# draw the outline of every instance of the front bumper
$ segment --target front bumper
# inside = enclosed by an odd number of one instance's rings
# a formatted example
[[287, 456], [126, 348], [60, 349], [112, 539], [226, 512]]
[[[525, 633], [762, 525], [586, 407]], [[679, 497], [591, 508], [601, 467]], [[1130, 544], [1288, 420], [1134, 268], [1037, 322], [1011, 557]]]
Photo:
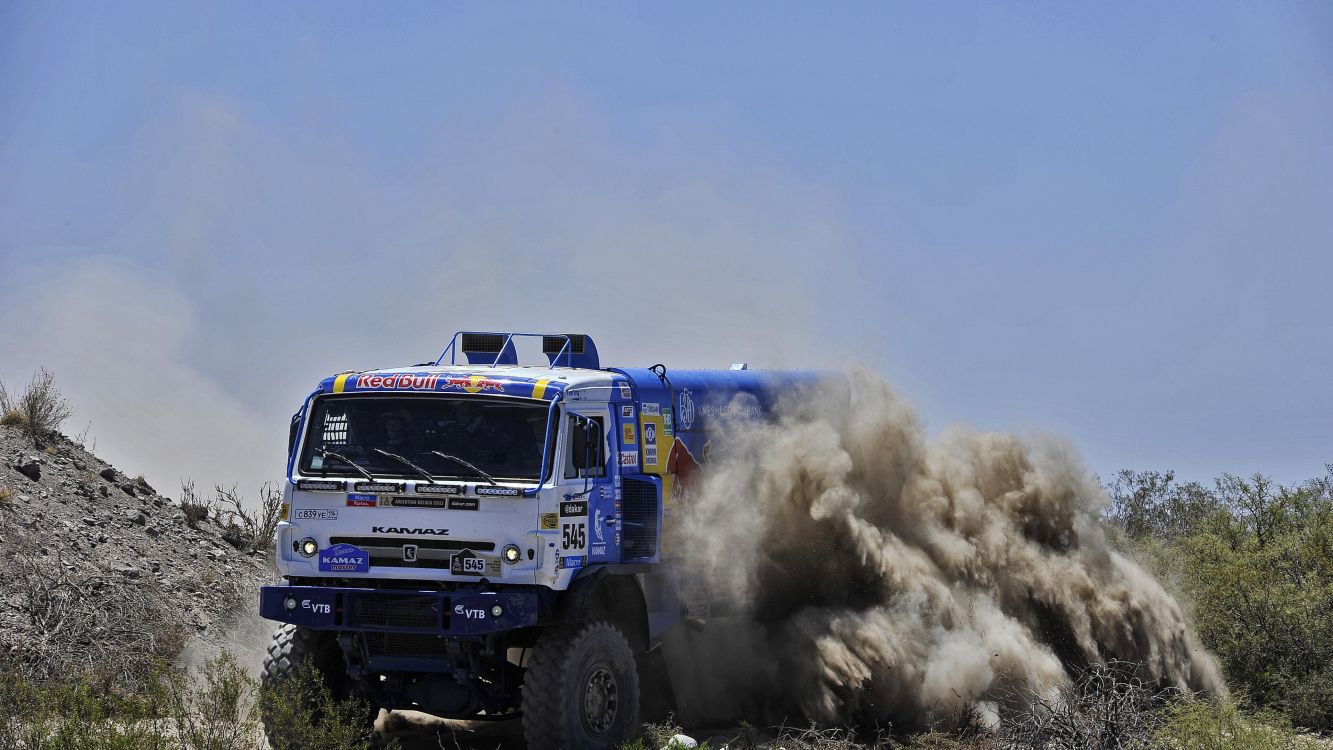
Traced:
[[[306, 586], [265, 586], [260, 588], [260, 614], [265, 618], [313, 629], [361, 632], [383, 632], [468, 637], [532, 626], [539, 620], [541, 602], [537, 591], [509, 591], [497, 592], [458, 590], [446, 592]], [[497, 604], [501, 610], [498, 616], [493, 613]]]

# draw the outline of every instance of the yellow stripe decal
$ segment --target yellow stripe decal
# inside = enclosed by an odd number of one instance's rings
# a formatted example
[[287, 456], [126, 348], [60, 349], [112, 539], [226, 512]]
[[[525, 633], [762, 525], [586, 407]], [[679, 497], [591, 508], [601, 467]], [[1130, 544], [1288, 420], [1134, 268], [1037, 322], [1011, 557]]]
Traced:
[[532, 397], [539, 399], [544, 397], [545, 391], [550, 379], [541, 379], [534, 384]]
[[337, 376], [333, 385], [333, 393], [343, 393], [345, 388], [346, 381], [350, 374], [351, 373], [345, 373]]

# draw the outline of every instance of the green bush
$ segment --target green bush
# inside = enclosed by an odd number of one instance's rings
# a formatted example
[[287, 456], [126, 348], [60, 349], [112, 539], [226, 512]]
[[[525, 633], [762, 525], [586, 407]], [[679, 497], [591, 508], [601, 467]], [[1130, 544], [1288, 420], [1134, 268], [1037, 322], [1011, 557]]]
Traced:
[[270, 729], [274, 747], [278, 750], [327, 750], [334, 747], [343, 750], [369, 750], [372, 746], [371, 729], [375, 710], [365, 701], [355, 699], [339, 700], [335, 698], [318, 671], [311, 664], [299, 665], [291, 677], [274, 684], [265, 685], [258, 693], [264, 722]]
[[1244, 691], [1257, 706], [1282, 712], [1295, 726], [1324, 731], [1333, 730], [1333, 629], [1333, 469], [1329, 476], [1293, 486], [1280, 486], [1260, 474], [1247, 479], [1225, 474], [1209, 490], [1197, 484], [1177, 484], [1170, 472], [1122, 472], [1108, 490], [1112, 501], [1106, 515], [1121, 546], [1161, 579], [1180, 592], [1191, 606], [1201, 640], [1218, 657], [1231, 685]]
[[1324, 746], [1312, 738], [1297, 734], [1285, 718], [1275, 712], [1261, 712], [1245, 715], [1229, 700], [1209, 701], [1186, 699], [1175, 702], [1164, 710], [1165, 721], [1156, 736], [1158, 746], [1170, 750], [1318, 750]]

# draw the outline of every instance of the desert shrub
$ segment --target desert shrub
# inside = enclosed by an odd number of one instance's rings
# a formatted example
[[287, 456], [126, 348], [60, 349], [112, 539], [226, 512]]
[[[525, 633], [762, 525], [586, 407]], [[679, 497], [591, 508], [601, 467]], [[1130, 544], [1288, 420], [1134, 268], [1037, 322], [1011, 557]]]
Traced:
[[1279, 714], [1272, 712], [1259, 712], [1247, 716], [1230, 700], [1209, 701], [1187, 698], [1173, 702], [1162, 711], [1163, 723], [1156, 735], [1158, 746], [1172, 750], [1317, 750], [1324, 747], [1321, 743], [1293, 731], [1289, 722]]
[[39, 445], [57, 433], [63, 423], [72, 413], [66, 401], [54, 385], [54, 376], [43, 367], [32, 378], [24, 392], [16, 398], [10, 396], [0, 383], [0, 423], [21, 427]]
[[197, 528], [199, 523], [206, 521], [214, 512], [214, 506], [200, 496], [192, 479], [184, 479], [181, 483], [180, 507], [185, 517], [186, 523], [192, 528]]
[[999, 739], [1004, 747], [1037, 750], [1061, 750], [1077, 748], [1104, 748], [1108, 750], [1148, 750], [1153, 747], [1154, 735], [1161, 721], [1158, 711], [1175, 693], [1156, 689], [1136, 676], [1136, 665], [1122, 661], [1087, 667], [1065, 686], [1051, 693], [1029, 690], [1020, 699], [1026, 710], [1002, 715]]
[[259, 692], [265, 724], [273, 729], [273, 745], [284, 750], [326, 750], [331, 747], [352, 750], [369, 750], [372, 746], [373, 710], [367, 702], [356, 698], [340, 700], [335, 698], [317, 670], [309, 663], [298, 666], [292, 676], [278, 682], [264, 685]]
[[37, 682], [19, 674], [0, 675], [0, 748], [19, 750], [176, 750], [161, 723], [153, 701], [139, 697], [124, 697], [85, 679], [55, 682]]
[[224, 651], [217, 656], [207, 661], [193, 678], [180, 671], [168, 672], [159, 684], [159, 696], [181, 750], [251, 750], [259, 744], [260, 726], [256, 703], [257, 685], [228, 652]]
[[273, 542], [281, 518], [282, 492], [275, 483], [265, 482], [259, 490], [260, 505], [257, 511], [247, 511], [235, 485], [229, 488], [215, 486], [215, 506], [218, 510], [219, 519], [224, 528], [224, 538], [238, 548], [249, 550], [268, 549]]
[[8, 502], [13, 499], [14, 493], [9, 489], [0, 487], [0, 503], [4, 503]]

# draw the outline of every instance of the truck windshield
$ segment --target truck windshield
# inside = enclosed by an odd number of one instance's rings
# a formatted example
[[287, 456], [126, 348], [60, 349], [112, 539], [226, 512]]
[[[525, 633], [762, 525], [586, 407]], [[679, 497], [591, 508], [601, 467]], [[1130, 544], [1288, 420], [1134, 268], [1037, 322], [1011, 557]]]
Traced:
[[357, 471], [342, 461], [321, 455], [321, 449], [344, 455], [377, 477], [422, 478], [419, 473], [384, 453], [401, 455], [435, 477], [485, 479], [459, 461], [445, 458], [452, 455], [501, 481], [537, 481], [541, 475], [542, 442], [547, 430], [548, 404], [481, 397], [401, 396], [330, 396], [314, 402], [301, 459], [301, 472], [308, 475], [359, 476]]

